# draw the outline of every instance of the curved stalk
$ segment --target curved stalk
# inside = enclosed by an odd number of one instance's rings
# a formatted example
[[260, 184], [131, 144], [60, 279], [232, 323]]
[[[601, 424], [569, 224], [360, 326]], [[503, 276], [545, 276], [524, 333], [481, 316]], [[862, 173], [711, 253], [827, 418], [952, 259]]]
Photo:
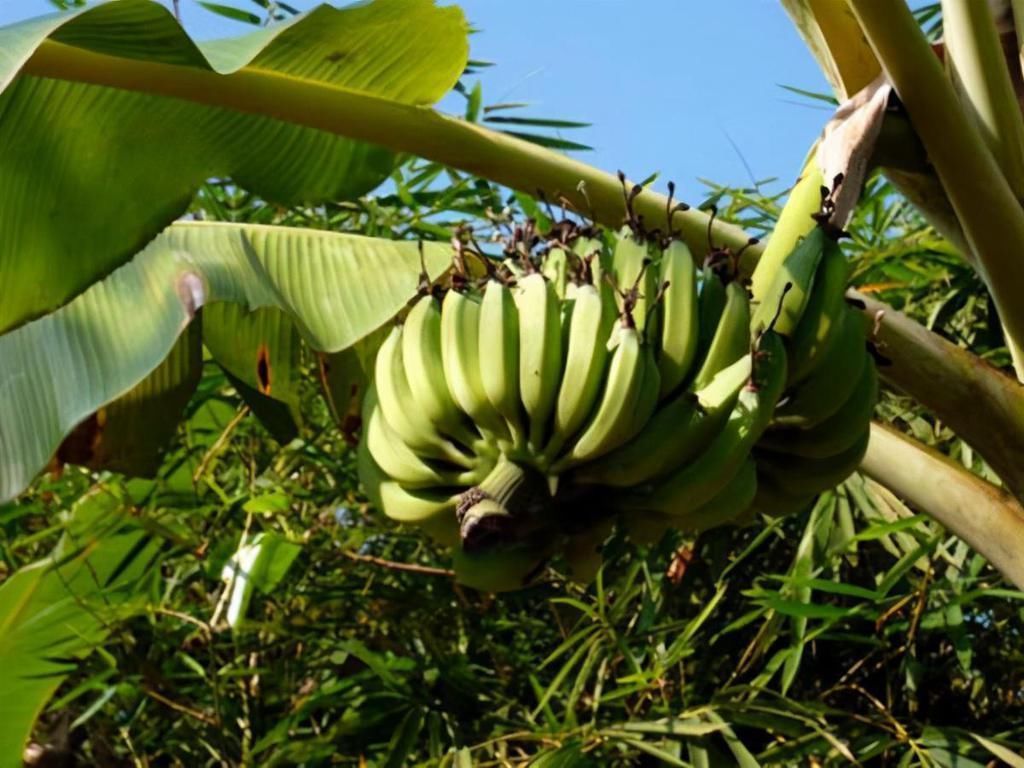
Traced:
[[[110, 56], [47, 40], [42, 43], [22, 70], [24, 74], [85, 83], [182, 99], [211, 106], [271, 117], [430, 159], [483, 177], [528, 194], [542, 193], [551, 201], [567, 200], [576, 210], [608, 226], [617, 227], [624, 218], [623, 187], [616, 176], [531, 143], [438, 112], [430, 108], [404, 104], [316, 82], [298, 80], [253, 66], [225, 76], [207, 70]], [[675, 214], [672, 222], [698, 257], [707, 251], [707, 214], [693, 209]], [[665, 196], [646, 189], [636, 199], [633, 208], [653, 226], [664, 226], [668, 201]], [[740, 250], [749, 240], [741, 228], [715, 220], [712, 230], [715, 245]], [[744, 254], [752, 265], [758, 251], [755, 246]]]
[[1024, 241], [1024, 211], [977, 130], [963, 112], [939, 61], [922, 33], [904, 0], [851, 0], [851, 5], [886, 73], [898, 93], [950, 199], [1004, 324], [1007, 339], [1019, 376], [1024, 376], [1024, 307], [1019, 301], [1019, 289], [1024, 283], [1024, 262], [1016, 250]]
[[884, 485], [903, 499], [932, 517], [971, 546], [1018, 588], [1024, 589], [1024, 508], [1008, 494], [965, 469], [945, 456], [887, 427], [874, 423], [871, 430], [871, 438], [861, 469], [865, 474]]
[[879, 365], [879, 371], [885, 380], [910, 394], [951, 428], [983, 457], [1015, 496], [1024, 500], [1024, 386], [966, 350], [959, 347], [890, 307], [855, 291], [847, 295], [863, 305], [863, 311], [870, 317], [874, 344], [888, 363]]

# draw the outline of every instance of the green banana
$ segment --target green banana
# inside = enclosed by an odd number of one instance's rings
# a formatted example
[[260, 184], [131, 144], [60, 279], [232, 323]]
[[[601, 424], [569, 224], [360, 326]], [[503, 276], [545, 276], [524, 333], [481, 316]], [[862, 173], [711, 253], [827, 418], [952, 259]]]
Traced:
[[696, 393], [683, 392], [661, 407], [633, 440], [598, 460], [583, 465], [573, 472], [572, 479], [582, 484], [597, 484], [623, 488], [641, 484], [662, 476], [686, 464], [708, 445], [722, 425], [751, 374], [751, 358], [749, 354], [717, 374], [706, 388]]
[[865, 423], [860, 434], [854, 443], [838, 454], [823, 458], [809, 458], [773, 453], [769, 451], [759, 451], [757, 459], [760, 472], [771, 479], [780, 490], [789, 495], [797, 497], [817, 494], [835, 487], [851, 475], [858, 467], [866, 451], [870, 434], [869, 425]]
[[425, 461], [398, 437], [386, 422], [380, 409], [377, 405], [375, 389], [371, 386], [367, 393], [365, 402], [369, 407], [363, 412], [368, 414], [364, 418], [365, 430], [365, 442], [375, 462], [385, 474], [409, 487], [420, 488], [446, 484], [446, 479], [440, 472]]
[[443, 492], [426, 490], [422, 491], [408, 491], [397, 482], [389, 478], [374, 460], [367, 445], [368, 440], [361, 440], [357, 452], [357, 464], [360, 480], [371, 503], [390, 518], [398, 522], [416, 525], [424, 529], [442, 544], [451, 545], [458, 542], [459, 535], [455, 512], [458, 495], [448, 495]]
[[515, 297], [519, 320], [519, 386], [522, 403], [529, 420], [529, 444], [538, 451], [543, 446], [551, 420], [562, 372], [562, 342], [559, 300], [551, 283], [540, 274], [534, 273], [520, 279]]
[[520, 403], [519, 382], [519, 324], [518, 313], [511, 290], [506, 285], [492, 279], [486, 286], [480, 310], [479, 353], [481, 383], [487, 398], [493, 407], [506, 421], [514, 443], [521, 444], [525, 439]]
[[454, 551], [452, 563], [458, 583], [485, 592], [501, 592], [514, 591], [528, 586], [541, 575], [543, 566], [550, 555], [547, 551], [539, 551], [536, 546], [523, 545], [515, 547], [468, 552], [461, 549]]
[[755, 347], [751, 381], [742, 391], [725, 425], [705, 452], [690, 464], [654, 485], [634, 490], [623, 496], [622, 507], [656, 511], [675, 516], [688, 514], [711, 500], [726, 486], [767, 426], [785, 383], [786, 353], [781, 337], [772, 331], [765, 331], [760, 335]]
[[637, 237], [628, 226], [624, 226], [620, 231], [611, 256], [611, 267], [614, 280], [618, 293], [617, 299], [620, 313], [624, 309], [623, 296], [636, 285], [638, 293], [632, 313], [638, 332], [644, 337], [649, 311], [654, 302], [657, 291], [657, 267], [650, 265], [650, 251], [647, 243], [642, 239]]
[[698, 330], [697, 351], [695, 357], [696, 361], [703, 361], [710, 347], [726, 305], [727, 298], [725, 285], [710, 267], [706, 265], [701, 272], [700, 290], [698, 302]]
[[605, 316], [605, 307], [598, 290], [588, 283], [578, 286], [567, 328], [565, 370], [563, 374], [555, 407], [553, 436], [543, 452], [549, 457], [556, 455], [566, 441], [575, 435], [593, 410], [603, 382], [608, 352], [605, 341], [610, 323]]
[[752, 275], [751, 288], [755, 303], [762, 302], [782, 264], [801, 238], [818, 226], [813, 215], [820, 212], [822, 205], [821, 189], [826, 182], [817, 161], [816, 151], [812, 150], [797, 182], [792, 189], [774, 229]]
[[480, 303], [473, 297], [451, 289], [446, 295], [442, 305], [441, 332], [441, 357], [447, 385], [453, 401], [468, 415], [482, 432], [491, 434], [499, 440], [507, 440], [511, 438], [506, 424], [489, 400], [483, 386], [479, 356], [480, 348]]
[[772, 477], [761, 471], [759, 466], [757, 492], [751, 507], [753, 511], [773, 517], [781, 517], [800, 513], [808, 509], [816, 500], [817, 494], [792, 495], [786, 492], [775, 483]]
[[568, 282], [568, 254], [563, 248], [555, 246], [548, 251], [541, 267], [541, 272], [550, 283], [559, 299], [565, 299]]
[[648, 355], [635, 327], [620, 324], [613, 334], [612, 342], [614, 346], [604, 389], [596, 410], [568, 453], [551, 468], [552, 474], [559, 474], [569, 467], [597, 458], [629, 440], [639, 431], [646, 419], [638, 422], [637, 416], [642, 415], [641, 401]]
[[741, 358], [749, 352], [751, 342], [750, 331], [750, 313], [749, 300], [745, 289], [736, 281], [725, 287], [726, 299], [723, 311], [703, 362], [691, 385], [691, 389], [701, 389], [709, 383], [717, 373]]
[[661, 312], [660, 346], [658, 360], [661, 385], [660, 397], [664, 399], [678, 388], [686, 378], [696, 355], [699, 335], [698, 301], [695, 262], [686, 244], [680, 240], [673, 240], [665, 250], [661, 258], [660, 271], [661, 285], [668, 284], [662, 299]]
[[605, 541], [612, 532], [614, 522], [610, 519], [595, 523], [585, 531], [569, 536], [565, 544], [563, 553], [571, 574], [572, 580], [578, 583], [589, 583], [593, 581], [602, 565], [603, 559], [601, 550]]
[[774, 452], [815, 459], [833, 456], [846, 450], [858, 439], [865, 426], [870, 420], [877, 402], [878, 390], [878, 374], [874, 365], [867, 361], [854, 391], [837, 412], [812, 428], [804, 430], [795, 428], [769, 429], [759, 442], [759, 446]]
[[873, 365], [866, 350], [866, 330], [863, 319], [857, 314], [848, 309], [842, 313], [836, 330], [837, 338], [828, 347], [819, 365], [819, 375], [809, 377], [799, 384], [777, 410], [773, 426], [783, 427], [792, 426], [808, 429], [824, 421], [838, 411], [848, 399], [858, 384], [865, 365]]
[[405, 319], [402, 335], [402, 357], [407, 379], [416, 385], [409, 387], [412, 398], [412, 406], [421, 410], [439, 430], [461, 444], [472, 448], [481, 438], [473, 427], [467, 425], [466, 419], [452, 398], [447, 385], [441, 357], [441, 304], [434, 296], [426, 295], [416, 302]]
[[838, 243], [831, 239], [827, 239], [822, 257], [803, 316], [795, 328], [789, 347], [789, 386], [799, 383], [811, 373], [829, 345], [837, 338], [836, 330], [841, 314], [848, 309], [845, 302], [846, 285], [849, 274], [849, 265]]
[[379, 405], [388, 424], [394, 431], [410, 448], [427, 456], [448, 461], [461, 467], [472, 468], [474, 460], [459, 450], [457, 446], [441, 434], [423, 411], [408, 406], [414, 401], [404, 366], [402, 351], [403, 328], [396, 325], [386, 338], [378, 351], [375, 363], [374, 384]]
[[736, 473], [718, 493], [711, 500], [692, 512], [683, 516], [676, 524], [681, 528], [699, 532], [740, 520], [751, 506], [757, 493], [758, 485], [757, 479], [758, 475], [757, 466], [753, 460], [747, 459], [742, 462]]
[[769, 327], [788, 338], [792, 336], [804, 313], [811, 293], [815, 276], [830, 238], [825, 229], [819, 225], [806, 235], [786, 258], [774, 276], [770, 286], [753, 313], [752, 329], [754, 333]]

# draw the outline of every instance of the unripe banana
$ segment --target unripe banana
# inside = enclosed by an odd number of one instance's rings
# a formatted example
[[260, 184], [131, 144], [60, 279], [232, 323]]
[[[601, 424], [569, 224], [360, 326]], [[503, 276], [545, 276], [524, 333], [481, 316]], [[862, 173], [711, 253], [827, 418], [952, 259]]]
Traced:
[[514, 591], [528, 586], [542, 575], [544, 565], [549, 556], [548, 552], [541, 550], [534, 546], [523, 545], [516, 547], [469, 552], [459, 549], [453, 555], [453, 565], [457, 581], [461, 584], [485, 592], [501, 592]]
[[764, 450], [759, 451], [757, 457], [759, 472], [768, 477], [786, 494], [795, 497], [814, 495], [833, 488], [848, 478], [858, 467], [866, 451], [870, 434], [869, 425], [865, 424], [858, 439], [842, 452], [833, 456], [822, 458], [809, 458], [775, 453]]
[[698, 308], [698, 333], [697, 352], [695, 356], [695, 361], [702, 365], [715, 335], [726, 304], [727, 298], [725, 285], [709, 266], [702, 268]]
[[419, 299], [409, 312], [404, 323], [402, 335], [402, 358], [412, 397], [412, 407], [420, 409], [439, 430], [459, 443], [471, 447], [480, 439], [479, 434], [466, 423], [466, 419], [452, 398], [446, 382], [441, 353], [441, 328], [442, 316], [440, 302], [432, 296], [427, 295]]
[[376, 358], [374, 383], [380, 407], [388, 424], [411, 449], [430, 457], [445, 460], [462, 467], [473, 468], [473, 459], [462, 452], [438, 430], [423, 411], [409, 405], [414, 401], [405, 370], [402, 352], [402, 327], [396, 326], [381, 345]]
[[559, 301], [551, 285], [541, 274], [529, 274], [519, 281], [515, 299], [519, 316], [519, 384], [521, 399], [529, 421], [529, 444], [537, 450], [543, 447], [549, 428], [562, 373], [562, 343]]
[[838, 243], [831, 239], [827, 239], [803, 316], [795, 329], [789, 345], [789, 385], [792, 386], [807, 377], [814, 369], [830, 344], [838, 337], [837, 330], [841, 314], [848, 311], [845, 300], [846, 283], [849, 276], [849, 265]]
[[786, 258], [774, 277], [768, 289], [754, 312], [752, 328], [755, 333], [769, 327], [787, 338], [792, 336], [803, 315], [808, 302], [816, 272], [824, 254], [826, 243], [831, 239], [823, 227], [818, 226], [806, 235]]
[[367, 416], [364, 420], [366, 445], [375, 462], [385, 474], [411, 488], [421, 488], [447, 484], [444, 476], [433, 467], [426, 462], [397, 436], [384, 419], [381, 409], [377, 406], [375, 389], [371, 386], [366, 395]]
[[662, 300], [661, 315], [660, 346], [658, 360], [661, 385], [661, 399], [676, 391], [686, 378], [695, 359], [699, 336], [699, 324], [696, 270], [692, 255], [684, 242], [680, 240], [673, 240], [662, 255], [660, 269], [660, 284], [668, 284]]
[[763, 473], [759, 467], [757, 492], [751, 508], [756, 512], [773, 517], [781, 517], [801, 513], [814, 504], [818, 494], [793, 496], [780, 489], [771, 477]]
[[721, 428], [733, 407], [743, 386], [750, 380], [751, 358], [749, 354], [718, 374], [706, 388], [696, 393], [683, 392], [661, 407], [633, 440], [605, 456], [581, 466], [572, 473], [572, 480], [582, 484], [594, 484], [624, 488], [641, 484], [666, 475], [690, 462], [699, 452], [705, 449]]
[[726, 424], [705, 452], [693, 462], [652, 487], [636, 489], [623, 497], [622, 506], [633, 509], [652, 510], [675, 516], [688, 514], [714, 498], [736, 473], [767, 425], [785, 383], [786, 353], [781, 337], [768, 330], [761, 335], [755, 346], [752, 381], [743, 388]]
[[486, 286], [480, 310], [479, 350], [480, 372], [483, 388], [490, 403], [506, 421], [514, 443], [519, 444], [525, 442], [519, 387], [520, 347], [518, 313], [511, 290], [502, 283], [492, 280]]
[[709, 384], [716, 374], [741, 358], [749, 352], [751, 342], [750, 333], [750, 313], [749, 300], [745, 289], [736, 281], [725, 287], [726, 303], [704, 360], [690, 388], [699, 390]]
[[552, 467], [552, 474], [559, 474], [568, 468], [596, 458], [607, 453], [631, 439], [648, 419], [638, 420], [642, 412], [646, 367], [651, 367], [656, 375], [657, 368], [642, 344], [637, 328], [619, 324], [613, 336], [613, 349], [605, 386], [595, 413], [566, 456]]
[[483, 385], [479, 355], [480, 349], [480, 304], [475, 298], [451, 289], [446, 295], [442, 307], [441, 338], [441, 357], [447, 385], [453, 401], [474, 421], [480, 431], [494, 436], [500, 440], [508, 440], [511, 436], [504, 421], [489, 401]]
[[553, 435], [545, 449], [545, 455], [552, 457], [577, 433], [593, 410], [603, 383], [608, 352], [605, 340], [609, 326], [605, 313], [605, 306], [598, 290], [591, 284], [578, 285], [568, 324], [565, 367], [555, 407]]
[[773, 421], [773, 426], [785, 427], [792, 426], [807, 429], [819, 424], [837, 412], [848, 399], [858, 384], [865, 365], [874, 365], [866, 350], [866, 329], [861, 316], [848, 309], [841, 314], [836, 340], [828, 346], [820, 364], [818, 375], [812, 376], [800, 383], [779, 407]]
[[565, 299], [568, 282], [568, 255], [564, 249], [556, 246], [551, 248], [545, 257], [540, 271], [550, 283], [559, 299]]
[[622, 294], [637, 286], [638, 294], [635, 304], [632, 308], [632, 315], [637, 329], [641, 336], [645, 336], [649, 311], [654, 304], [657, 292], [657, 266], [651, 265], [650, 251], [647, 243], [642, 239], [637, 237], [629, 227], [625, 226], [620, 230], [611, 257], [611, 267], [614, 281], [619, 293], [618, 302], [620, 313], [624, 308]]
[[405, 491], [400, 484], [388, 477], [375, 462], [364, 439], [360, 442], [357, 452], [357, 464], [359, 477], [370, 503], [389, 517], [398, 521], [417, 525], [445, 546], [450, 546], [458, 542], [458, 525], [454, 515], [455, 501], [443, 493], [431, 491]]
[[721, 491], [709, 501], [694, 511], [683, 516], [677, 524], [680, 528], [700, 532], [726, 524], [738, 522], [750, 508], [756, 496], [758, 485], [757, 465], [750, 459], [746, 459]]
[[774, 452], [815, 459], [826, 458], [841, 453], [852, 446], [861, 436], [863, 430], [870, 420], [877, 402], [878, 390], [878, 375], [874, 365], [867, 360], [860, 378], [854, 391], [837, 412], [812, 428], [805, 430], [795, 428], [769, 429], [759, 442], [759, 446]]

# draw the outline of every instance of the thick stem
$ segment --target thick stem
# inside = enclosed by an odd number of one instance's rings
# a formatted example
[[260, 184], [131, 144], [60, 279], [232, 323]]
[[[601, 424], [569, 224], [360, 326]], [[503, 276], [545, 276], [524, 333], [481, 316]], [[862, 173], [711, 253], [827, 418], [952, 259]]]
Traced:
[[887, 427], [873, 423], [869, 447], [860, 468], [864, 473], [887, 487], [903, 499], [932, 517], [971, 546], [1018, 588], [1024, 589], [1024, 508], [1008, 494], [965, 469], [945, 456]]
[[964, 109], [981, 134], [1018, 201], [1024, 200], [1024, 123], [1004, 56], [1000, 38], [988, 3], [974, 0], [942, 0], [946, 67]]
[[1005, 326], [1007, 340], [1020, 376], [1024, 374], [1024, 306], [1018, 301], [1020, 285], [1024, 285], [1024, 262], [1016, 251], [1024, 242], [1024, 212], [979, 133], [963, 112], [941, 65], [903, 0], [851, 0], [851, 5], [890, 80], [898, 93], [949, 197]]
[[469, 552], [512, 543], [531, 525], [550, 501], [550, 496], [545, 478], [530, 467], [512, 461], [503, 454], [499, 458], [495, 466], [481, 483], [462, 494], [456, 510], [463, 550]]
[[[564, 199], [578, 211], [610, 227], [621, 225], [625, 214], [622, 186], [617, 177], [531, 143], [432, 110], [256, 68], [246, 68], [224, 76], [204, 69], [111, 57], [47, 40], [42, 43], [22, 70], [26, 74], [159, 95], [279, 119], [427, 158], [483, 177], [529, 194], [543, 193], [552, 202]], [[707, 213], [690, 209], [673, 216], [673, 223], [696, 255], [707, 252]], [[666, 197], [646, 189], [636, 199], [633, 206], [651, 227], [662, 227], [666, 217]], [[748, 236], [738, 227], [715, 220], [711, 233], [716, 245], [739, 249], [748, 243]], [[759, 248], [749, 248], [746, 255], [753, 259]]]
[[860, 303], [871, 320], [872, 338], [880, 355], [889, 362], [879, 365], [879, 372], [888, 382], [910, 394], [951, 428], [983, 457], [1015, 496], [1024, 501], [1024, 386], [968, 351], [959, 347], [886, 305], [854, 291], [849, 291], [850, 298]]

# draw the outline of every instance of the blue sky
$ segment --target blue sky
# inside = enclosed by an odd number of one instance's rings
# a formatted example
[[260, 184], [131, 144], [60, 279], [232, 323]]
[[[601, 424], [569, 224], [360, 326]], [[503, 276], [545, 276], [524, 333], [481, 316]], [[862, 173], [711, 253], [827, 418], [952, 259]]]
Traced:
[[[781, 83], [819, 92], [827, 89], [825, 81], [776, 0], [460, 0], [460, 4], [478, 33], [471, 38], [471, 56], [498, 64], [481, 74], [486, 102], [527, 101], [533, 106], [523, 114], [581, 120], [594, 126], [564, 134], [596, 148], [579, 158], [611, 171], [621, 168], [636, 180], [660, 170], [659, 188], [674, 178], [685, 200], [698, 201], [703, 189], [697, 178], [732, 184], [748, 184], [752, 178], [779, 177], [776, 188], [787, 186], [797, 173], [804, 154], [828, 116], [827, 110], [780, 88]], [[181, 0], [183, 21], [195, 37], [206, 38], [243, 33], [248, 27], [211, 15], [192, 0]], [[0, 5], [0, 25], [53, 10], [46, 0], [4, 0]], [[317, 4], [312, 0], [288, 0], [295, 6], [305, 10]], [[462, 100], [448, 99], [442, 106], [458, 110]], [[250, 0], [220, 0], [251, 9]]]

